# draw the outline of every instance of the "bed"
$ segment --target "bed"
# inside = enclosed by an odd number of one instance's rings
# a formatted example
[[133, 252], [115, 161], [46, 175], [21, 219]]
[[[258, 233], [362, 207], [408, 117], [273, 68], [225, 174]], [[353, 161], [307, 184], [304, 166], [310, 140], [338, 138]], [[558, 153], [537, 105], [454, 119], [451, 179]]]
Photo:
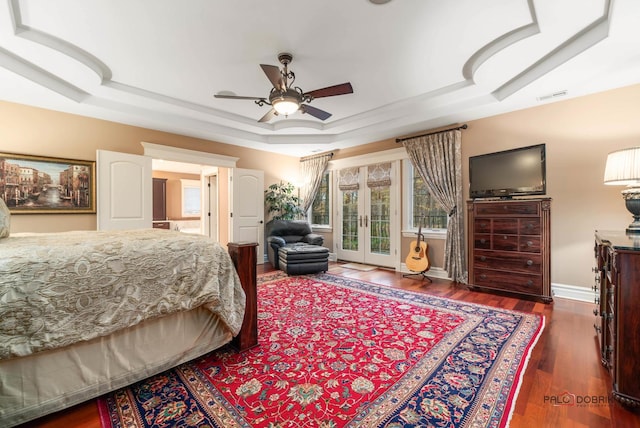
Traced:
[[239, 263], [219, 244], [203, 236], [156, 229], [106, 232], [90, 231], [43, 234], [11, 234], [0, 239], [0, 427], [13, 426], [65, 408], [145, 378], [204, 354], [246, 334], [243, 319], [248, 302], [234, 263]]

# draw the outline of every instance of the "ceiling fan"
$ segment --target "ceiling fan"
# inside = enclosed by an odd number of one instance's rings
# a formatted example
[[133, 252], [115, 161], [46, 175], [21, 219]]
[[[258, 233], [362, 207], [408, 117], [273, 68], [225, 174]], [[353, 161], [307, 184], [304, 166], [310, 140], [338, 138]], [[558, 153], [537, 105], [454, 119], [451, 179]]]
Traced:
[[283, 66], [282, 71], [278, 66], [259, 64], [273, 86], [268, 97], [254, 97], [220, 94], [215, 94], [214, 98], [253, 100], [257, 105], [262, 106], [266, 104], [272, 107], [258, 122], [266, 122], [279, 115], [287, 116], [298, 111], [309, 114], [323, 121], [329, 118], [332, 114], [304, 103], [308, 103], [317, 98], [334, 96], [353, 93], [353, 88], [349, 82], [307, 92], [303, 92], [301, 88], [292, 86], [295, 80], [295, 74], [287, 68], [293, 57], [291, 53], [280, 53], [277, 58]]

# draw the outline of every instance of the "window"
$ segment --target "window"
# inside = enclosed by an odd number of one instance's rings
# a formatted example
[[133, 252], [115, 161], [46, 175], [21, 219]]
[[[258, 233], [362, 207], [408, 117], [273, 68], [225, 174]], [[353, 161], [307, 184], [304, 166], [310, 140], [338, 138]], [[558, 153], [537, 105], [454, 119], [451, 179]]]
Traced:
[[431, 196], [424, 182], [409, 160], [403, 162], [405, 174], [404, 186], [405, 202], [405, 224], [406, 228], [412, 230], [417, 229], [421, 225], [423, 229], [432, 230], [436, 232], [445, 232], [447, 227], [448, 215], [444, 210]]
[[200, 181], [194, 180], [181, 179], [182, 193], [182, 212], [181, 214], [183, 218], [200, 217], [201, 211], [201, 190]]
[[330, 171], [327, 171], [324, 175], [319, 187], [318, 191], [310, 210], [311, 223], [315, 227], [330, 227], [331, 212]]

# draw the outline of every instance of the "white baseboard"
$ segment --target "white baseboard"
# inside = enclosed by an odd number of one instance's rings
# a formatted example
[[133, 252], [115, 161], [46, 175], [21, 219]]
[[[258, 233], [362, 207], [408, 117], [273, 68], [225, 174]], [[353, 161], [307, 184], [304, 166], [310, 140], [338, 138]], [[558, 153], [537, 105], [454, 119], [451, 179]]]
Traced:
[[551, 285], [552, 293], [552, 297], [563, 298], [590, 303], [594, 303], [595, 295], [593, 290], [588, 288], [571, 285], [563, 284], [558, 284], [556, 283]]

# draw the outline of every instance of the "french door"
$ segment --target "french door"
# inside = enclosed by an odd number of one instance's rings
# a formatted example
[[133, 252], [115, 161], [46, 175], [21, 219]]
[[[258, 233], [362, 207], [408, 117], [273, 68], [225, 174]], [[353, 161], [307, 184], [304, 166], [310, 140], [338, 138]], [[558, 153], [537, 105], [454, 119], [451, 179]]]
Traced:
[[[393, 178], [390, 185], [370, 187], [368, 179], [376, 165], [351, 168], [352, 177], [350, 185], [346, 186], [340, 184], [341, 177], [338, 173], [336, 179], [337, 198], [336, 202], [337, 228], [337, 257], [341, 260], [390, 267], [396, 267], [398, 255], [397, 246], [399, 233], [398, 224], [398, 208], [399, 204], [397, 197], [399, 180]], [[389, 163], [391, 177], [396, 177], [397, 163]]]

